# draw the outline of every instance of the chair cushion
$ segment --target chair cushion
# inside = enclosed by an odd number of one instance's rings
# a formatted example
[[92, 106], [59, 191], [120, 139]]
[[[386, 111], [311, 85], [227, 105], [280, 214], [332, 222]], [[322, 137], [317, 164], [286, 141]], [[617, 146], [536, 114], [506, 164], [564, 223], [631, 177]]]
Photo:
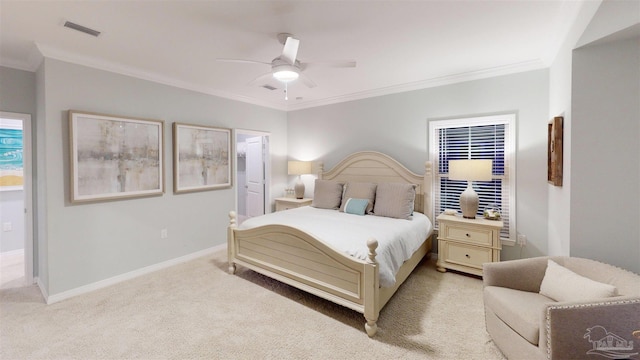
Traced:
[[537, 346], [539, 342], [540, 324], [542, 319], [541, 315], [545, 304], [553, 303], [553, 300], [537, 293], [517, 290], [507, 288], [492, 286], [488, 286], [484, 288], [484, 302], [486, 307], [492, 310], [496, 316], [529, 342]]

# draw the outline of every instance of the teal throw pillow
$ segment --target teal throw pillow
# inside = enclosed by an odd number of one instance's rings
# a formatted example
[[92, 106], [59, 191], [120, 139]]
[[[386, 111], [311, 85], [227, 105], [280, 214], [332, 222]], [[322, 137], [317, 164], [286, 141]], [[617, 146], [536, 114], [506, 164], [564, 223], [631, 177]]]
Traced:
[[351, 214], [361, 215], [365, 215], [365, 211], [369, 203], [369, 199], [364, 199], [348, 198], [344, 209], [344, 212]]

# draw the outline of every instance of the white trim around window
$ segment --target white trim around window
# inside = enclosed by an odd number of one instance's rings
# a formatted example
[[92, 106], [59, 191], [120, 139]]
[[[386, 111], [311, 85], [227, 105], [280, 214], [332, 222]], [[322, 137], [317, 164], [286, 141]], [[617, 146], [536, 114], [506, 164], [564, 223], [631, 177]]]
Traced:
[[[496, 125], [504, 125], [504, 163], [503, 174], [494, 173], [494, 180], [502, 180], [501, 191], [501, 206], [506, 225], [501, 234], [501, 239], [504, 245], [515, 245], [517, 236], [516, 230], [516, 114], [502, 114], [461, 118], [428, 120], [429, 160], [433, 162], [433, 185], [431, 201], [434, 213], [432, 218], [436, 218], [440, 210], [438, 205], [441, 192], [441, 180], [448, 178], [448, 174], [442, 172], [447, 169], [438, 163], [442, 157], [440, 153], [444, 148], [446, 152], [446, 147], [439, 143], [441, 129], [468, 128]], [[476, 150], [469, 150], [468, 158], [474, 158]]]

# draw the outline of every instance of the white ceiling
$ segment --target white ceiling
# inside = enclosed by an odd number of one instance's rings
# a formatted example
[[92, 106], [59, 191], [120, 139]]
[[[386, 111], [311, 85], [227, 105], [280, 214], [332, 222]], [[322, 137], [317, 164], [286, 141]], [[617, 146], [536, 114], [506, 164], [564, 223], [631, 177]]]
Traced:
[[[547, 67], [551, 64], [583, 3], [575, 0], [554, 0], [372, 1], [138, 1], [20, 1], [2, 0], [0, 4], [0, 65], [34, 71], [42, 56], [73, 62], [201, 92], [284, 110], [292, 110], [332, 103]], [[301, 61], [357, 60], [356, 68], [309, 67], [305, 72], [318, 86], [310, 89], [298, 82], [289, 84], [289, 100], [285, 102], [283, 89], [271, 91], [259, 86], [246, 86], [250, 81], [271, 70], [268, 65], [220, 62], [216, 58], [237, 58], [269, 62], [283, 51], [276, 37], [279, 32], [293, 33], [300, 41], [298, 56]], [[100, 31], [101, 35], [97, 38], [63, 27], [66, 20]]]

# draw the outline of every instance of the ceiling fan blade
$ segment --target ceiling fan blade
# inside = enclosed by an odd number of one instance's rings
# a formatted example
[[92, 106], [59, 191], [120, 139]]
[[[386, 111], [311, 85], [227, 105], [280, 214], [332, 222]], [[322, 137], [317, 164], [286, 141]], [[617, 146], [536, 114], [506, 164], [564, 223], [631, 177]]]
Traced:
[[247, 86], [259, 86], [263, 85], [267, 83], [274, 78], [271, 72], [269, 72], [259, 76], [253, 80], [248, 83], [247, 82]]
[[301, 68], [305, 69], [311, 67], [323, 67], [346, 68], [351, 68], [356, 67], [356, 61], [348, 60], [338, 60], [334, 61], [321, 61], [301, 62]]
[[309, 88], [313, 88], [317, 86], [316, 83], [311, 80], [311, 79], [301, 72], [299, 73], [299, 77], [298, 79], [305, 85]]
[[292, 37], [287, 37], [286, 41], [284, 45], [283, 52], [280, 58], [292, 65], [295, 63], [299, 46], [299, 40]]
[[223, 62], [245, 63], [258, 64], [262, 64], [271, 65], [271, 63], [270, 62], [266, 62], [250, 60], [243, 59], [223, 58], [216, 58], [216, 61]]

